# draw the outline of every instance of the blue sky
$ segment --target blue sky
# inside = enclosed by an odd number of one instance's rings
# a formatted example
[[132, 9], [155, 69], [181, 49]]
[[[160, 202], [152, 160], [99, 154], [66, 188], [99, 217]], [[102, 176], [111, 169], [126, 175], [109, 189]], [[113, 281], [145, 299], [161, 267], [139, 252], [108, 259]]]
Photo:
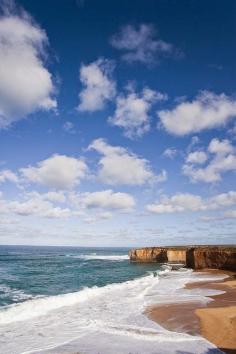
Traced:
[[236, 129], [235, 62], [235, 21], [236, 5], [234, 1], [177, 1], [169, 0], [128, 2], [122, 1], [61, 0], [33, 1], [26, 0], [17, 2], [3, 1], [1, 6], [0, 33], [0, 244], [13, 244], [97, 246], [128, 246], [235, 243], [236, 207], [235, 175], [236, 165], [235, 138]]

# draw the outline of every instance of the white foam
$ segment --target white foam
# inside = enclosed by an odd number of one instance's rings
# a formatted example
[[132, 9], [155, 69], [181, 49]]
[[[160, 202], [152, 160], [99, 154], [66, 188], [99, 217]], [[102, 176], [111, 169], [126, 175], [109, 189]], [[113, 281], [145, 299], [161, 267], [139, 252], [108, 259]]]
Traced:
[[129, 256], [127, 255], [101, 255], [94, 253], [93, 254], [81, 255], [66, 255], [73, 258], [77, 258], [85, 260], [96, 260], [113, 261], [122, 261], [129, 260]]
[[100, 353], [105, 354], [126, 354], [131, 353], [146, 354], [173, 354], [178, 350], [196, 354], [202, 354], [213, 345], [201, 338], [167, 331], [157, 324], [149, 320], [143, 313], [148, 305], [162, 303], [188, 301], [211, 301], [205, 296], [219, 291], [203, 289], [197, 291], [183, 288], [187, 282], [205, 280], [216, 279], [216, 276], [192, 273], [191, 269], [179, 272], [167, 270], [157, 277], [152, 274], [134, 280], [116, 284], [112, 284], [102, 287], [87, 288], [78, 292], [67, 294], [30, 300], [20, 304], [11, 306], [0, 311], [0, 335], [1, 339], [0, 352], [6, 354], [35, 353], [41, 350], [46, 353], [67, 353], [80, 351], [86, 354]]
[[0, 292], [2, 292], [1, 296], [2, 300], [4, 297], [9, 297], [14, 301], [21, 301], [26, 300], [32, 298], [32, 295], [28, 294], [27, 294], [22, 290], [16, 289], [6, 285], [2, 284], [0, 286]]

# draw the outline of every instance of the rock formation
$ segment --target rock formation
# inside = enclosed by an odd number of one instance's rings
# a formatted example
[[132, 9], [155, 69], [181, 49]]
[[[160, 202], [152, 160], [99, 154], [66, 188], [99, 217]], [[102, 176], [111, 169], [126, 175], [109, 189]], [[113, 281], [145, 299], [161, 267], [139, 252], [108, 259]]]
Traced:
[[186, 266], [195, 269], [212, 268], [219, 269], [223, 269], [236, 271], [236, 247], [234, 246], [229, 247], [225, 246], [207, 246], [203, 247], [197, 247], [189, 249], [186, 254]]
[[131, 250], [129, 253], [130, 260], [133, 262], [154, 262], [163, 263], [167, 262], [176, 263], [183, 263], [187, 267], [195, 269], [211, 268], [220, 269], [224, 269], [236, 271], [236, 246], [179, 246], [175, 247], [149, 247]]
[[131, 261], [140, 262], [149, 262], [147, 263], [154, 262], [166, 262], [168, 261], [166, 249], [164, 247], [163, 249], [158, 247], [148, 247], [146, 248], [130, 250], [129, 255]]

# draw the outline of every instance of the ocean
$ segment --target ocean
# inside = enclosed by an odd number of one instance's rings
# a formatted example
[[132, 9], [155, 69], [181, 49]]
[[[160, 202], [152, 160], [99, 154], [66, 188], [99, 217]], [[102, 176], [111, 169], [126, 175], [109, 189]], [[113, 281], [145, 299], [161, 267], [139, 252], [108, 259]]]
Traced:
[[144, 313], [145, 309], [150, 305], [175, 302], [198, 301], [206, 302], [211, 300], [205, 296], [217, 294], [219, 290], [197, 289], [185, 289], [184, 285], [189, 282], [214, 279], [218, 276], [204, 273], [195, 273], [188, 269], [172, 270], [171, 265], [145, 264], [133, 264], [129, 262], [127, 248], [93, 248], [57, 247], [4, 246], [0, 246], [0, 354], [34, 354], [45, 353], [50, 354], [171, 354], [215, 354], [221, 352], [202, 337], [169, 331], [147, 318]]

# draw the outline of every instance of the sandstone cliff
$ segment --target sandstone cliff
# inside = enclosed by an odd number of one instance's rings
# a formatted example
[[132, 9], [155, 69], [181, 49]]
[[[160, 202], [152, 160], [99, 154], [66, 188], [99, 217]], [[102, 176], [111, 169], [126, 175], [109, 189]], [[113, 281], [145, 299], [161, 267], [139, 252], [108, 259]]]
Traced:
[[236, 271], [236, 246], [180, 246], [178, 247], [149, 247], [138, 249], [134, 249], [129, 252], [129, 257], [132, 262], [156, 262], [160, 263], [169, 262], [179, 262], [185, 265], [190, 268], [196, 269], [211, 268], [220, 269], [224, 269]]
[[236, 247], [216, 246], [207, 246], [205, 247], [197, 247], [189, 249], [186, 254], [186, 266], [195, 269], [211, 268], [231, 270], [236, 271]]
[[134, 249], [129, 252], [129, 256], [131, 261], [140, 262], [166, 262], [168, 261], [167, 254], [164, 248], [163, 249], [158, 247], [148, 247], [146, 248], [138, 249]]

